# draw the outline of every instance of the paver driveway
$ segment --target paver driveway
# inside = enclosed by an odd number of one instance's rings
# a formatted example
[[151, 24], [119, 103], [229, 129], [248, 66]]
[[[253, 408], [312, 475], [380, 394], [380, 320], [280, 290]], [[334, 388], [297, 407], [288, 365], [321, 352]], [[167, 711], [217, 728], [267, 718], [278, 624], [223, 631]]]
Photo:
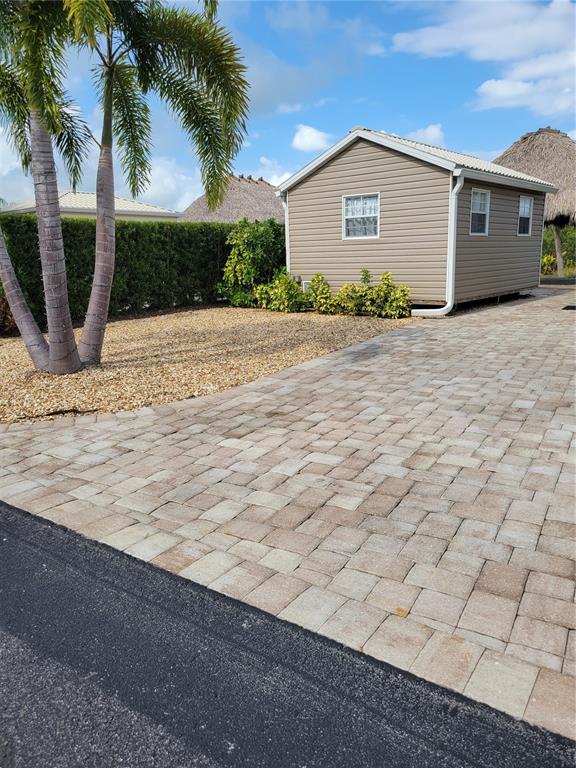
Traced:
[[129, 413], [0, 427], [0, 498], [194, 580], [532, 722], [573, 737], [576, 609], [574, 601], [574, 506], [572, 381], [573, 313], [561, 308], [575, 300], [571, 291], [540, 290], [536, 297], [439, 320], [427, 320], [218, 395]]

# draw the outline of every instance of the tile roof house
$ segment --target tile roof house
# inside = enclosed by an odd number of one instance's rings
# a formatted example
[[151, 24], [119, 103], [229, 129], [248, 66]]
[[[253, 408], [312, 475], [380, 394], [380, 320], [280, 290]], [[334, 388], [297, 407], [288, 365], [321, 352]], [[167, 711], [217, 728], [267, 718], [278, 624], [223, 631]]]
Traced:
[[195, 200], [180, 216], [180, 221], [215, 222], [228, 222], [233, 223], [245, 218], [250, 221], [272, 219], [284, 224], [284, 211], [281, 201], [276, 194], [276, 188], [261, 178], [257, 179], [247, 176], [231, 176], [222, 205], [213, 211], [209, 211], [205, 194]]
[[346, 282], [358, 282], [361, 268], [367, 267], [375, 278], [389, 270], [395, 281], [410, 286], [413, 304], [421, 306], [413, 314], [432, 315], [448, 313], [456, 303], [521, 291], [538, 285], [545, 194], [557, 192], [554, 185], [530, 175], [479, 158], [368, 129], [355, 127], [341, 140], [280, 185], [278, 193], [286, 206], [287, 269], [305, 285], [316, 272], [322, 272], [334, 290]]
[[[173, 210], [131, 199], [115, 197], [116, 218], [121, 220], [152, 221], [176, 221], [179, 214]], [[60, 194], [59, 199], [61, 217], [96, 218], [96, 193], [88, 192], [74, 192], [70, 191]], [[35, 213], [35, 200], [30, 200], [22, 203], [10, 205], [0, 209], [0, 214], [29, 213]]]

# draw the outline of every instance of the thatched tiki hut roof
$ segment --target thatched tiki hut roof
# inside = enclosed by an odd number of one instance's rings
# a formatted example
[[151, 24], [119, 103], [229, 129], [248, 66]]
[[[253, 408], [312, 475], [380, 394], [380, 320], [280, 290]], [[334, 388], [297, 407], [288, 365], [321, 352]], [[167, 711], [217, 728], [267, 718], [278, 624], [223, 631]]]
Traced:
[[195, 200], [180, 216], [180, 221], [188, 221], [205, 222], [209, 221], [234, 223], [245, 218], [251, 221], [273, 218], [280, 223], [284, 223], [284, 211], [281, 201], [276, 195], [276, 188], [261, 178], [257, 179], [247, 176], [231, 176], [228, 184], [222, 204], [215, 210], [209, 210], [205, 194]]
[[545, 222], [563, 226], [569, 222], [574, 223], [576, 219], [576, 142], [567, 134], [550, 126], [524, 135], [493, 162], [550, 182], [558, 188], [558, 193], [546, 195]]

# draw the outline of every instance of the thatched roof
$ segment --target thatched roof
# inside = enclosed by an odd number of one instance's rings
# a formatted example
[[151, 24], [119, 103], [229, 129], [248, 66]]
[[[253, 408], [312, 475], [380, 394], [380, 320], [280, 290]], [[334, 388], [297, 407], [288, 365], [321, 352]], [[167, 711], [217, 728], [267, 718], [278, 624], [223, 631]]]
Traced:
[[284, 211], [281, 201], [276, 195], [276, 188], [261, 178], [255, 180], [250, 176], [231, 176], [222, 205], [213, 211], [209, 211], [205, 195], [198, 198], [182, 213], [180, 220], [191, 221], [236, 222], [244, 218], [252, 221], [272, 218], [281, 223], [284, 223]]
[[576, 142], [567, 134], [549, 126], [524, 135], [494, 161], [498, 164], [539, 177], [554, 184], [558, 189], [557, 194], [548, 194], [546, 198], [545, 217], [547, 222], [557, 221], [560, 225], [569, 221], [575, 222], [576, 216]]

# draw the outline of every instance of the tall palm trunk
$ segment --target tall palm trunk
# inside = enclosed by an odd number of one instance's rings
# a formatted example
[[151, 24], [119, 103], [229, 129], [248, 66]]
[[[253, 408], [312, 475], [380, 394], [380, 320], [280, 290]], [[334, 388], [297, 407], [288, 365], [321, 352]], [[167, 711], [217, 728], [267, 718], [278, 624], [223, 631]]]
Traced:
[[96, 184], [96, 201], [97, 207], [95, 265], [90, 298], [79, 348], [81, 360], [86, 364], [100, 364], [106, 327], [115, 265], [115, 218], [112, 121], [112, 84], [113, 70], [110, 68], [105, 85], [103, 125]]
[[72, 373], [80, 369], [81, 365], [73, 330], [68, 300], [66, 269], [54, 157], [51, 137], [42, 125], [37, 114], [33, 111], [30, 116], [30, 132], [32, 156], [32, 168], [38, 225], [39, 243], [45, 299], [49, 342], [49, 354], [48, 369], [50, 373], [59, 374]]
[[560, 228], [557, 224], [553, 224], [553, 230], [555, 247], [557, 268], [557, 273], [559, 277], [564, 277], [564, 265], [562, 251], [561, 237], [560, 232]]
[[48, 345], [37, 324], [26, 302], [6, 248], [2, 231], [0, 228], [0, 280], [3, 286], [6, 299], [14, 320], [34, 365], [38, 370], [48, 370], [49, 352]]

